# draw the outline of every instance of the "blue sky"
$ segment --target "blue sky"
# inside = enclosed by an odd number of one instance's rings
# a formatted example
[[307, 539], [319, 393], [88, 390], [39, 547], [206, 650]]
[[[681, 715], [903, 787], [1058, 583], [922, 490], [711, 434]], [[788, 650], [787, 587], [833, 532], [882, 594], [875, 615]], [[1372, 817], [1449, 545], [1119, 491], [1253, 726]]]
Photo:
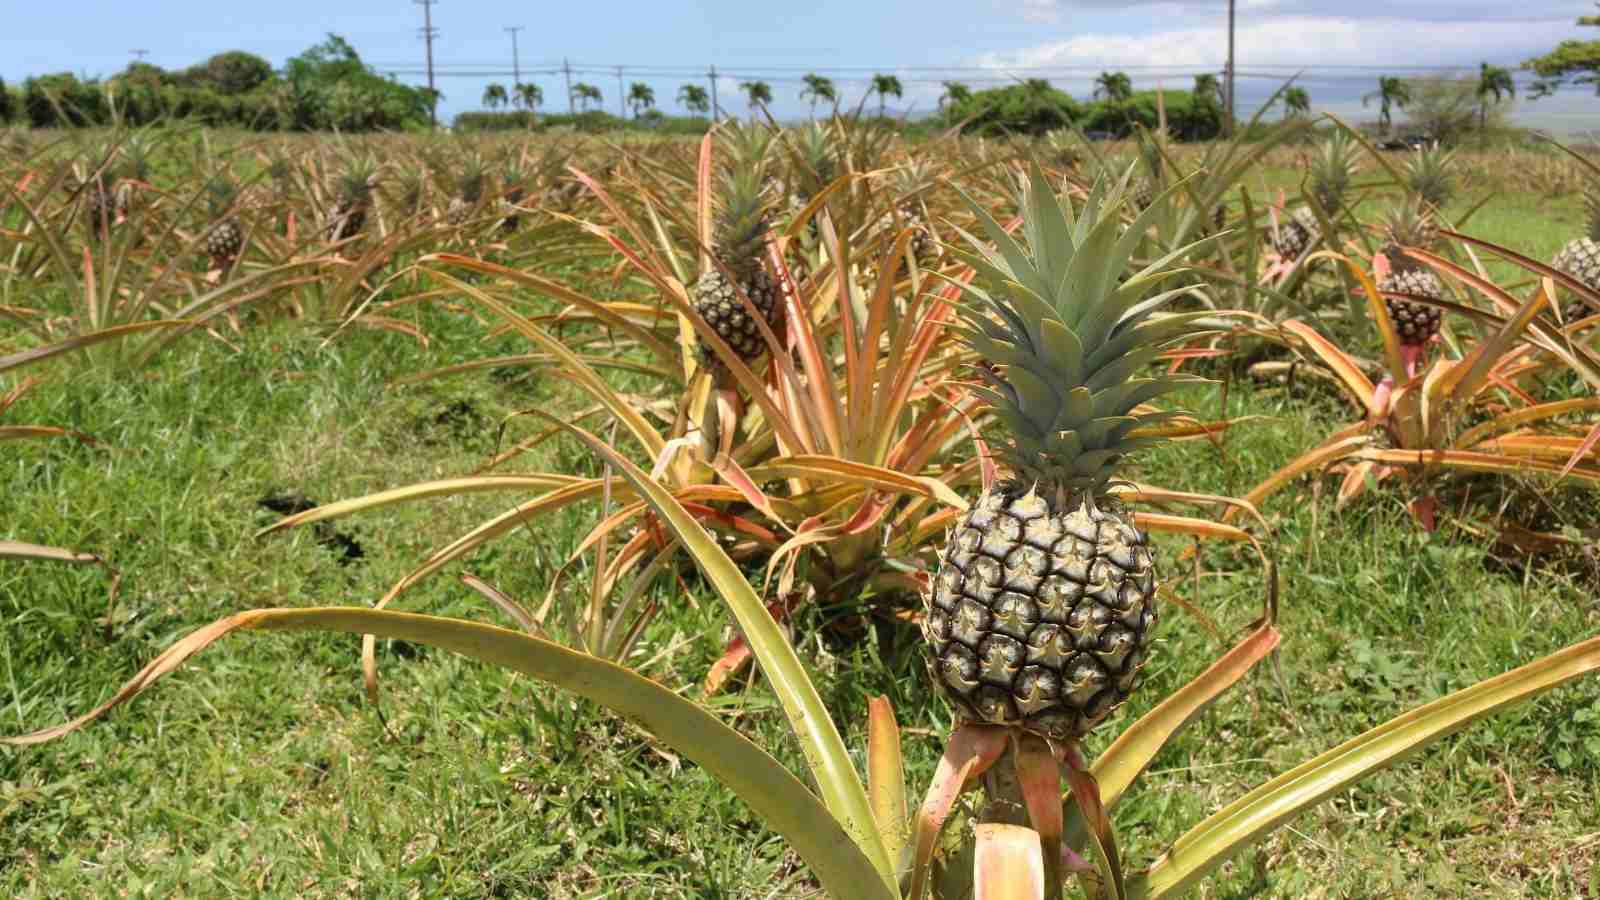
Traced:
[[[946, 78], [981, 87], [1025, 77], [1045, 77], [1075, 95], [1087, 94], [1091, 77], [1102, 68], [1125, 69], [1138, 87], [1188, 86], [1194, 73], [1219, 69], [1224, 58], [1225, 0], [1198, 2], [1112, 2], [1108, 0], [813, 0], [783, 4], [706, 0], [696, 3], [609, 1], [543, 4], [463, 0], [440, 0], [432, 11], [440, 35], [434, 47], [447, 114], [475, 107], [487, 82], [512, 83], [510, 26], [524, 26], [518, 37], [525, 80], [542, 85], [548, 110], [565, 107], [563, 77], [547, 72], [565, 58], [584, 68], [574, 77], [597, 85], [613, 111], [619, 95], [614, 65], [630, 66], [624, 82], [646, 81], [666, 108], [686, 80], [705, 85], [708, 65], [732, 74], [718, 83], [723, 107], [742, 112], [737, 82], [754, 77], [771, 83], [779, 117], [804, 116], [799, 77], [811, 70], [833, 77], [848, 103], [858, 101], [872, 72], [894, 72], [908, 87], [898, 109], [931, 110]], [[1240, 105], [1248, 107], [1298, 69], [1317, 107], [1359, 117], [1359, 99], [1381, 73], [1401, 74], [1401, 67], [1475, 67], [1482, 60], [1512, 66], [1566, 38], [1600, 36], [1574, 25], [1576, 17], [1595, 11], [1591, 2], [1456, 0], [1309, 2], [1301, 0], [1237, 0]], [[422, 7], [406, 0], [293, 1], [241, 4], [154, 0], [141, 4], [65, 1], [53, 4], [12, 4], [0, 42], [0, 75], [14, 83], [28, 74], [67, 70], [90, 76], [114, 73], [130, 62], [132, 49], [149, 50], [146, 61], [167, 67], [184, 67], [222, 50], [246, 49], [278, 65], [332, 31], [347, 38], [368, 62], [409, 82], [420, 83]], [[1575, 92], [1519, 108], [1539, 124], [1565, 131], [1600, 128], [1600, 97]]]

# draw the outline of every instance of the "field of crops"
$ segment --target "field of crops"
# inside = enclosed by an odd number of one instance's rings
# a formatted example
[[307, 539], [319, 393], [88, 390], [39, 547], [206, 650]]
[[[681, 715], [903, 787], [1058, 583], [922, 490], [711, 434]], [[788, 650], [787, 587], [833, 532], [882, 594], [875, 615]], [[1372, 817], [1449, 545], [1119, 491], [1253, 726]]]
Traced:
[[1026, 897], [1030, 864], [1052, 883], [1042, 897], [1600, 897], [1600, 172], [1594, 155], [1538, 144], [1492, 151], [1381, 152], [1334, 122], [1294, 119], [1237, 144], [903, 138], [863, 120], [778, 129], [726, 123], [705, 140], [560, 136], [265, 137], [172, 127], [116, 132], [12, 132], [0, 138], [0, 894], [18, 897], [944, 897]]

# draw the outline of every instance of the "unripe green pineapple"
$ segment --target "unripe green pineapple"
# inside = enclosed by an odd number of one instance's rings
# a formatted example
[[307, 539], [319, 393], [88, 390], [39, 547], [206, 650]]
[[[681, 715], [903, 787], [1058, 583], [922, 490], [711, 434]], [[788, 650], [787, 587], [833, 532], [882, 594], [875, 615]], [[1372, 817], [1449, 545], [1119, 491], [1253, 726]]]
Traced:
[[[1324, 214], [1331, 219], [1339, 214], [1356, 170], [1355, 143], [1343, 130], [1335, 130], [1324, 142], [1309, 171], [1309, 193]], [[1296, 208], [1289, 219], [1280, 221], [1275, 232], [1269, 233], [1269, 240], [1274, 251], [1284, 260], [1298, 259], [1306, 249], [1321, 240], [1321, 222], [1309, 206], [1302, 205]]]
[[369, 160], [358, 160], [351, 163], [344, 173], [338, 177], [336, 188], [336, 204], [327, 230], [330, 241], [341, 241], [356, 237], [361, 233], [370, 208], [376, 168]]
[[[1115, 190], [1097, 182], [1080, 212], [1052, 192], [1042, 171], [1034, 165], [1019, 204], [1029, 218], [1013, 240], [976, 202], [967, 201], [1002, 253], [974, 244], [979, 280], [969, 288], [961, 336], [979, 356], [984, 395], [1007, 434], [992, 445], [1008, 476], [980, 497], [951, 532], [928, 596], [924, 630], [932, 673], [962, 721], [1012, 726], [1058, 740], [1077, 740], [1099, 725], [1132, 691], [1153, 639], [1158, 578], [1149, 541], [1105, 491], [1127, 453], [1156, 441], [1135, 431], [1168, 416], [1135, 409], [1191, 379], [1146, 371], [1164, 346], [1194, 333], [1197, 313], [1151, 318], [1155, 308], [1139, 306], [1170, 273], [1146, 271], [1122, 281], [1135, 242], [1118, 243], [1122, 200], [1131, 169]], [[1129, 227], [1138, 233], [1150, 224], [1146, 213]]]
[[1139, 211], [1148, 208], [1157, 194], [1164, 189], [1166, 182], [1166, 138], [1152, 133], [1143, 133], [1139, 139], [1139, 157], [1142, 168], [1142, 176], [1136, 181], [1133, 196], [1133, 204]]
[[206, 249], [214, 268], [225, 268], [237, 258], [242, 250], [244, 239], [243, 230], [237, 218], [231, 214], [237, 195], [237, 187], [228, 178], [216, 178], [207, 185], [208, 210], [213, 224], [206, 235]]
[[500, 222], [500, 233], [505, 236], [514, 233], [520, 226], [521, 219], [519, 207], [526, 195], [526, 176], [521, 167], [513, 163], [505, 167], [502, 177], [500, 206], [507, 214]]
[[913, 257], [921, 265], [933, 260], [938, 254], [938, 247], [923, 211], [921, 195], [931, 183], [931, 169], [923, 157], [913, 157], [895, 170], [894, 183], [898, 199], [892, 212], [886, 212], [880, 219], [879, 228], [892, 232], [905, 227], [913, 230], [908, 247]]
[[[773, 135], [761, 126], [734, 127], [727, 132], [724, 142], [730, 157], [722, 174], [718, 208], [714, 214], [712, 252], [723, 267], [709, 267], [695, 283], [692, 300], [695, 309], [743, 362], [749, 363], [759, 358], [768, 348], [759, 326], [739, 298], [740, 290], [774, 330], [778, 325], [778, 284], [766, 270], [763, 255], [772, 199], [767, 190], [766, 157]], [[721, 365], [712, 347], [701, 346], [702, 363], [714, 369]]]
[[[1587, 221], [1586, 234], [1567, 242], [1552, 260], [1551, 266], [1579, 281], [1593, 290], [1600, 291], [1600, 188], [1594, 188], [1584, 196]], [[1570, 322], [1600, 312], [1589, 307], [1580, 299], [1573, 299], [1563, 309], [1564, 318]]]
[[469, 157], [462, 171], [456, 180], [456, 196], [452, 198], [447, 210], [446, 217], [449, 224], [459, 226], [468, 219], [481, 200], [487, 179], [487, 168], [482, 159], [474, 155]]
[[[1402, 247], [1430, 250], [1437, 238], [1437, 229], [1432, 220], [1432, 208], [1423, 206], [1421, 200], [1410, 200], [1392, 210], [1387, 221], [1387, 239], [1382, 251], [1390, 267], [1377, 286], [1381, 291], [1402, 293], [1434, 300], [1443, 300], [1443, 290], [1437, 277], [1427, 266], [1403, 253]], [[1386, 309], [1402, 344], [1416, 346], [1424, 345], [1440, 330], [1441, 314], [1438, 308], [1424, 303], [1385, 296]]]

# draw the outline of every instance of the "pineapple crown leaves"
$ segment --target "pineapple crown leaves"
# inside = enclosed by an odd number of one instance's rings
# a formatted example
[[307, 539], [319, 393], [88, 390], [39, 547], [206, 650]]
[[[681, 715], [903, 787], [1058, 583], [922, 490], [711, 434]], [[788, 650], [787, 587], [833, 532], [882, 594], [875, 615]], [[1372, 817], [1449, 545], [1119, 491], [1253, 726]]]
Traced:
[[350, 162], [343, 173], [338, 177], [337, 183], [340, 199], [348, 203], [363, 203], [369, 200], [376, 180], [377, 165], [372, 160], [359, 158]]
[[1134, 168], [1130, 166], [1114, 186], [1100, 178], [1091, 189], [1080, 214], [1053, 191], [1035, 162], [1023, 186], [1022, 242], [1016, 240], [978, 204], [961, 192], [993, 247], [956, 227], [973, 251], [954, 248], [979, 274], [978, 284], [958, 284], [968, 297], [957, 332], [981, 358], [1006, 366], [1004, 374], [982, 371], [987, 386], [976, 390], [993, 406], [996, 419], [1010, 434], [998, 450], [1017, 477], [1072, 490], [1100, 491], [1123, 455], [1154, 440], [1128, 438], [1134, 429], [1171, 417], [1170, 413], [1136, 413], [1139, 406], [1194, 379], [1186, 377], [1136, 377], [1168, 343], [1196, 333], [1201, 312], [1151, 319], [1151, 315], [1188, 287], [1147, 296], [1153, 287], [1182, 270], [1165, 268], [1197, 245], [1178, 248], [1123, 281], [1117, 282], [1152, 221], [1147, 210], [1124, 229], [1119, 212]]
[[720, 200], [713, 219], [715, 250], [719, 258], [739, 275], [746, 274], [751, 267], [760, 265], [760, 248], [769, 226], [770, 191], [762, 172], [756, 167], [734, 166], [723, 173]]
[[1353, 179], [1356, 169], [1355, 150], [1358, 144], [1342, 130], [1335, 130], [1325, 141], [1310, 173], [1311, 192], [1321, 210], [1330, 216], [1336, 214]]
[[1407, 188], [1434, 209], [1442, 209], [1454, 194], [1454, 174], [1452, 170], [1455, 152], [1435, 147], [1419, 149], [1407, 163], [1405, 175]]
[[1432, 218], [1433, 208], [1420, 198], [1413, 198], [1400, 203], [1390, 209], [1385, 218], [1386, 240], [1384, 251], [1392, 264], [1398, 264], [1402, 261], [1396, 258], [1401, 247], [1414, 247], [1427, 250], [1437, 238], [1437, 227]]
[[238, 192], [238, 188], [231, 179], [225, 176], [218, 176], [210, 179], [205, 186], [209, 211], [214, 217], [223, 215], [233, 204]]

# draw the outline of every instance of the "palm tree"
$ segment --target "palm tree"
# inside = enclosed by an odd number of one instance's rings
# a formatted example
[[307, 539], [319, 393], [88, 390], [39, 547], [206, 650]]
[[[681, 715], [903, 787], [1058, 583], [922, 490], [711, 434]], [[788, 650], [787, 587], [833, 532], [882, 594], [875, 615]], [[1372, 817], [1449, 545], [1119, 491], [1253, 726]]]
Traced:
[[482, 103], [492, 111], [507, 103], [508, 96], [505, 87], [498, 83], [490, 83], [485, 89], [482, 96]]
[[1193, 95], [1197, 103], [1209, 105], [1214, 104], [1221, 106], [1223, 101], [1221, 84], [1216, 74], [1210, 73], [1202, 73], [1194, 77]]
[[1515, 97], [1515, 85], [1511, 73], [1506, 69], [1483, 62], [1480, 67], [1480, 79], [1476, 91], [1480, 108], [1480, 132], [1487, 130], [1487, 111], [1491, 95], [1493, 103], [1498, 104], [1504, 95]]
[[939, 106], [941, 110], [947, 105], [958, 105], [970, 99], [971, 91], [969, 87], [963, 83], [954, 81], [944, 81], [942, 85], [944, 90], [939, 99]]
[[582, 82], [572, 85], [572, 93], [579, 105], [584, 111], [588, 111], [589, 103], [593, 102], [597, 104], [603, 102], [602, 92], [596, 86]]
[[1103, 99], [1113, 105], [1118, 105], [1131, 99], [1133, 94], [1131, 79], [1125, 72], [1103, 72], [1095, 79], [1092, 97], [1096, 99]]
[[1302, 87], [1290, 87], [1284, 91], [1282, 99], [1284, 103], [1284, 116], [1286, 120], [1291, 117], [1309, 113], [1310, 107], [1310, 100], [1308, 92]]
[[651, 86], [642, 82], [634, 82], [630, 85], [626, 100], [627, 105], [633, 109], [634, 117], [638, 118], [642, 110], [655, 107], [655, 95]]
[[708, 113], [710, 108], [708, 92], [705, 88], [692, 84], [686, 84], [681, 86], [677, 96], [677, 102], [689, 111], [704, 114]]
[[1409, 89], [1402, 78], [1391, 76], [1380, 76], [1378, 90], [1363, 96], [1363, 106], [1375, 99], [1380, 103], [1379, 119], [1380, 129], [1384, 134], [1388, 132], [1392, 121], [1391, 108], [1404, 108], [1410, 101]]
[[515, 86], [515, 99], [522, 108], [530, 112], [541, 106], [544, 101], [542, 89], [539, 85], [528, 83], [523, 83]]
[[886, 97], [891, 94], [898, 99], [903, 98], [903, 86], [896, 76], [889, 74], [875, 74], [872, 78], [868, 96], [876, 92], [879, 98], [879, 119], [884, 116], [886, 104]]
[[739, 88], [747, 94], [748, 102], [750, 107], [752, 120], [754, 120], [757, 108], [772, 103], [772, 95], [770, 86], [766, 81], [755, 80], [741, 83]]
[[837, 93], [833, 80], [813, 73], [809, 73], [803, 77], [805, 86], [800, 93], [800, 99], [805, 100], [809, 97], [811, 108], [811, 117], [815, 119], [815, 106], [821, 100], [826, 100], [837, 109], [838, 100]]

